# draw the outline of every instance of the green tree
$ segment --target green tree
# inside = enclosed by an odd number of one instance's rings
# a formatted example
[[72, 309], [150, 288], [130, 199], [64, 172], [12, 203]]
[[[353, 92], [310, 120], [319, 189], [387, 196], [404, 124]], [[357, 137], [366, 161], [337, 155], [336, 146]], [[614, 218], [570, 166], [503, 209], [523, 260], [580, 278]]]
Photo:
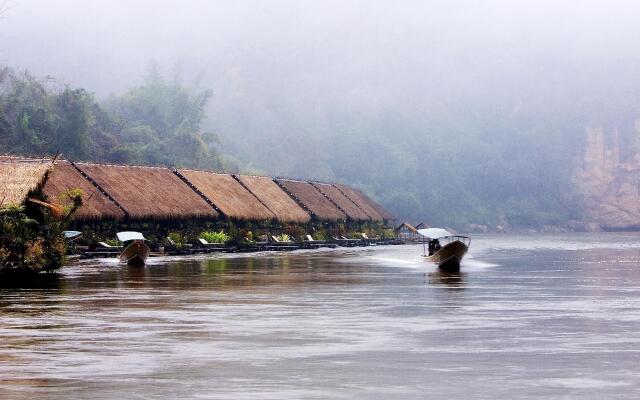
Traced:
[[183, 166], [206, 168], [219, 168], [223, 165], [215, 147], [218, 140], [215, 135], [201, 130], [205, 107], [211, 95], [211, 91], [195, 92], [176, 82], [168, 82], [153, 68], [142, 85], [132, 89], [123, 95], [112, 98], [107, 104], [107, 108], [118, 120], [122, 128], [117, 134], [119, 145], [111, 152], [111, 157], [120, 159], [127, 158], [131, 161], [148, 164]]

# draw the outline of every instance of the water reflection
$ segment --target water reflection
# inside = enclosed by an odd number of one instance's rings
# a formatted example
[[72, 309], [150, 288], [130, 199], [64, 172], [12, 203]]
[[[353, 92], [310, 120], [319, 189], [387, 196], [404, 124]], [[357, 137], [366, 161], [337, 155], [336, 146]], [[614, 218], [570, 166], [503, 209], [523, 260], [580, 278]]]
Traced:
[[43, 273], [39, 274], [19, 274], [21, 275], [8, 274], [4, 275], [0, 274], [0, 289], [54, 289], [59, 288], [62, 283], [62, 277], [60, 273]]
[[450, 289], [457, 290], [464, 290], [465, 286], [465, 274], [462, 272], [449, 272], [441, 270], [436, 271], [428, 274], [428, 283], [434, 285], [440, 285]]
[[[538, 251], [534, 255], [511, 251], [464, 266], [460, 274], [425, 269], [413, 247], [399, 247], [355, 253], [323, 253], [181, 259], [154, 259], [146, 268], [132, 268], [104, 260], [66, 267], [56, 284], [28, 289], [0, 289], [0, 399], [59, 400], [73, 398], [255, 398], [259, 399], [340, 398], [402, 399], [424, 397], [425, 392], [441, 398], [465, 398], [470, 393], [490, 393], [497, 398], [538, 398], [563, 397], [568, 392], [578, 399], [629, 398], [640, 390], [640, 325], [640, 260], [636, 250]], [[484, 247], [498, 247], [499, 238]]]
[[[112, 287], [122, 288], [171, 289], [200, 289], [223, 290], [238, 288], [249, 288], [263, 286], [305, 286], [319, 283], [328, 284], [356, 284], [364, 281], [365, 275], [360, 276], [356, 273], [367, 269], [361, 265], [337, 263], [335, 257], [317, 255], [312, 257], [292, 254], [257, 258], [245, 257], [224, 257], [218, 258], [153, 260], [151, 264], [144, 267], [133, 267], [116, 264], [109, 267], [86, 264], [68, 268], [75, 276], [71, 279], [66, 279], [66, 283], [76, 288], [85, 287], [105, 288]], [[83, 275], [81, 271], [96, 267], [92, 276]]]

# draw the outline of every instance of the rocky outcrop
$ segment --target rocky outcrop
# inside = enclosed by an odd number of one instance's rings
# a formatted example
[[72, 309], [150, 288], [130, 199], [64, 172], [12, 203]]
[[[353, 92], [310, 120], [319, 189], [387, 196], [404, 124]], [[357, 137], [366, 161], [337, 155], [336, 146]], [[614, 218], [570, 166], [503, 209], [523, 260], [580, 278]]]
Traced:
[[[625, 160], [621, 162], [620, 153], [620, 148], [617, 131], [606, 132], [602, 127], [592, 127], [587, 129], [587, 144], [581, 167], [574, 173], [574, 182], [583, 202], [584, 216], [584, 223], [588, 224], [591, 231], [596, 223], [606, 230], [624, 230], [640, 228], [640, 150], [637, 145], [640, 140], [640, 119], [635, 125], [634, 140]], [[609, 145], [605, 142], [609, 138]]]

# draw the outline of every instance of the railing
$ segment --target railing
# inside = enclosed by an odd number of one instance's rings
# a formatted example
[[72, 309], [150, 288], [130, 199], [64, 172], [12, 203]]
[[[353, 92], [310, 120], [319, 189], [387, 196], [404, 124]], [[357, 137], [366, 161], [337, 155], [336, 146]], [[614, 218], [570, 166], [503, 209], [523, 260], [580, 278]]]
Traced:
[[439, 249], [447, 245], [456, 241], [460, 241], [468, 247], [470, 246], [471, 240], [469, 237], [458, 235], [452, 235], [450, 236], [446, 236], [436, 239], [431, 239], [427, 240], [427, 238], [423, 237], [423, 251], [424, 255], [433, 255], [427, 252], [427, 246], [426, 246], [428, 242], [437, 240], [439, 243]]

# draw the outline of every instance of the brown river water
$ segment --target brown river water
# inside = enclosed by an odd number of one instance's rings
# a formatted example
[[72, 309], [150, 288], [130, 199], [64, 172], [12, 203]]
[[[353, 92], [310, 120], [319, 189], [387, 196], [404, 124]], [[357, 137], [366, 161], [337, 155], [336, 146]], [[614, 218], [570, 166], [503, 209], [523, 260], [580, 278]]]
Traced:
[[640, 398], [640, 233], [526, 236], [476, 236], [459, 275], [446, 275], [420, 260], [421, 247], [413, 245], [246, 255], [221, 255], [196, 258], [156, 258], [145, 268], [129, 268], [111, 260], [92, 260], [69, 266], [56, 278], [37, 287], [0, 289], [0, 399], [471, 399], [531, 399], [548, 398], [605, 399]]

